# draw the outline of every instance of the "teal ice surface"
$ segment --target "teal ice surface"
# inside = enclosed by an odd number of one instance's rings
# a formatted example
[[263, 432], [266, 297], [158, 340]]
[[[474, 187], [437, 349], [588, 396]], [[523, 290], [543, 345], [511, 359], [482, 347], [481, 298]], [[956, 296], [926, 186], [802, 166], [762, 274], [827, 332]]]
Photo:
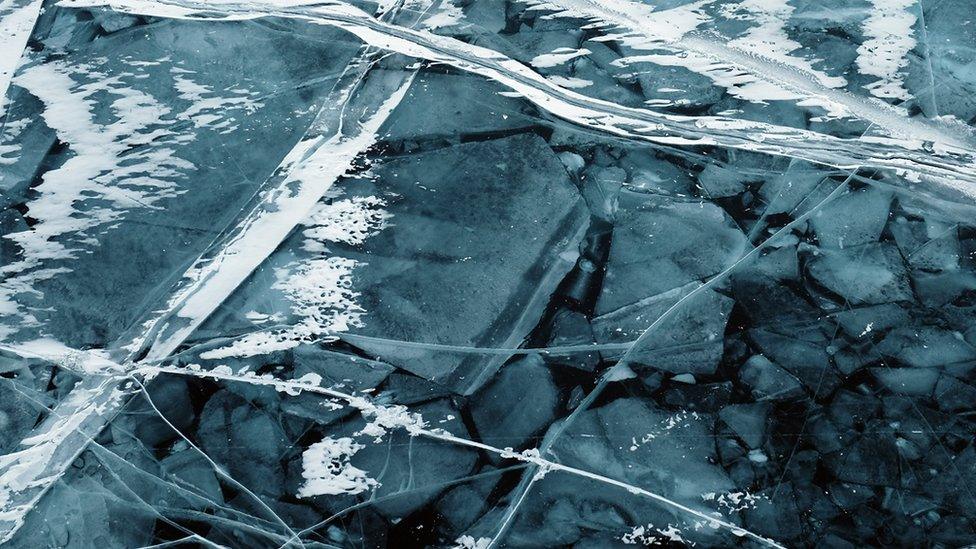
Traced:
[[248, 547], [612, 547], [632, 544], [707, 547], [959, 547], [976, 543], [976, 162], [976, 5], [963, 0], [646, 0], [497, 0], [364, 2], [140, 0], [0, 1], [0, 324], [0, 542], [16, 548]]

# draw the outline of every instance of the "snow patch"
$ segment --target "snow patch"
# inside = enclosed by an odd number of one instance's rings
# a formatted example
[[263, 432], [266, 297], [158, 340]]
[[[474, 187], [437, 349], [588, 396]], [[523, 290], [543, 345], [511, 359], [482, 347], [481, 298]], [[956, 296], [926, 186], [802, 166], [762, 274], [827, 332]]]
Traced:
[[668, 543], [678, 543], [694, 547], [695, 543], [684, 539], [681, 535], [681, 530], [672, 524], [663, 529], [657, 528], [651, 525], [646, 526], [636, 526], [629, 532], [624, 534], [620, 539], [623, 543], [630, 545], [642, 545], [647, 546], [664, 545]]
[[869, 0], [873, 7], [868, 18], [863, 22], [862, 29], [866, 38], [857, 50], [856, 64], [860, 73], [879, 78], [866, 87], [872, 95], [884, 99], [908, 100], [913, 96], [904, 88], [904, 75], [902, 71], [908, 64], [907, 54], [917, 45], [913, 28], [916, 22], [916, 16], [906, 10], [916, 5], [915, 0]]
[[574, 77], [568, 77], [557, 75], [550, 75], [545, 78], [555, 85], [560, 87], [574, 89], [588, 87], [594, 83], [591, 81]]
[[[17, 324], [0, 326], [0, 339], [17, 331], [20, 327], [37, 325], [35, 318], [23, 309], [16, 297], [21, 294], [38, 294], [32, 284], [71, 269], [65, 266], [51, 266], [50, 262], [74, 259], [84, 248], [98, 244], [90, 231], [110, 228], [132, 208], [154, 208], [163, 199], [174, 197], [182, 192], [174, 181], [194, 165], [176, 156], [170, 144], [193, 136], [178, 135], [165, 127], [172, 123], [171, 110], [147, 93], [128, 86], [124, 80], [128, 73], [112, 76], [98, 72], [96, 61], [89, 65], [71, 65], [56, 60], [25, 69], [13, 82], [39, 99], [45, 106], [40, 116], [72, 153], [60, 166], [45, 173], [40, 184], [34, 187], [37, 197], [27, 202], [28, 215], [37, 221], [29, 230], [4, 235], [21, 249], [20, 259], [0, 267], [0, 311], [15, 318]], [[116, 119], [109, 123], [96, 122], [95, 106], [107, 100]]]
[[311, 227], [303, 231], [303, 235], [312, 241], [345, 243], [351, 245], [360, 245], [370, 236], [385, 228], [387, 220], [392, 216], [381, 208], [387, 205], [382, 198], [371, 196], [337, 200], [327, 203], [319, 202], [303, 224]]
[[536, 68], [546, 68], [559, 66], [573, 59], [590, 54], [590, 50], [583, 48], [579, 49], [567, 48], [559, 48], [549, 53], [536, 56], [529, 63]]
[[491, 544], [491, 538], [483, 537], [475, 539], [473, 536], [468, 535], [463, 535], [455, 540], [453, 549], [488, 549]]
[[22, 54], [25, 50], [27, 42], [39, 15], [43, 0], [1, 0], [0, 5], [0, 53], [0, 98], [0, 117], [4, 112], [7, 90], [15, 72], [20, 65]]
[[196, 128], [209, 128], [224, 134], [234, 131], [237, 127], [234, 121], [234, 114], [244, 115], [252, 113], [262, 106], [261, 102], [253, 98], [253, 92], [240, 88], [228, 89], [222, 94], [213, 91], [211, 87], [197, 83], [189, 76], [193, 72], [174, 67], [171, 71], [178, 97], [192, 104], [178, 115], [179, 119], [191, 121]]
[[786, 25], [795, 10], [788, 0], [744, 0], [738, 4], [725, 7], [726, 13], [731, 18], [751, 21], [756, 24], [739, 37], [731, 41], [729, 45], [802, 70], [812, 75], [823, 85], [830, 88], [838, 88], [847, 84], [844, 78], [830, 76], [813, 68], [811, 60], [797, 57], [793, 54], [802, 47], [800, 43], [790, 38], [786, 31]]
[[367, 472], [351, 465], [350, 460], [354, 454], [365, 447], [348, 437], [337, 438], [327, 437], [321, 441], [313, 444], [304, 451], [302, 456], [303, 468], [302, 475], [306, 482], [300, 487], [297, 495], [304, 498], [324, 495], [357, 494], [367, 491], [380, 485], [378, 481], [369, 477]]

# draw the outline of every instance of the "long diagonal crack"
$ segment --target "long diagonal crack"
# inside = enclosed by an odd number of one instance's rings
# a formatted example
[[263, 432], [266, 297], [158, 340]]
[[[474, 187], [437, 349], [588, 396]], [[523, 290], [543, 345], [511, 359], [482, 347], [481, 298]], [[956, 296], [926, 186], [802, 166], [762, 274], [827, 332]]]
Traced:
[[[582, 477], [619, 488], [696, 517], [716, 527], [725, 529], [737, 536], [747, 536], [765, 545], [782, 548], [778, 543], [724, 520], [689, 507], [661, 495], [622, 481], [546, 459], [540, 453], [529, 451], [519, 453], [453, 435], [440, 429], [430, 429], [417, 425], [406, 426], [410, 434], [472, 448], [529, 464], [534, 468], [545, 472], [556, 471]], [[247, 376], [217, 369], [208, 371], [190, 368], [145, 366], [133, 371], [133, 375], [149, 376], [167, 374], [241, 382], [272, 387], [294, 394], [304, 391], [340, 400], [361, 411], [368, 411], [372, 404], [362, 397], [323, 387], [309, 382], [280, 380], [265, 376]]]

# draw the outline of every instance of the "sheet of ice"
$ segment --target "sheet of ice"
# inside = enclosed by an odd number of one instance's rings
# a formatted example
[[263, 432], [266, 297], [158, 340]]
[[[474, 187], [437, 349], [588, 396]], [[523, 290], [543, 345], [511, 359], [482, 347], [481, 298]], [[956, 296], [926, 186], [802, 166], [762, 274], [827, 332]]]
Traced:
[[29, 38], [40, 12], [44, 0], [4, 0], [0, 5], [0, 53], [0, 98], [0, 116], [4, 114], [7, 92], [10, 81], [21, 62]]
[[[311, 213], [317, 202], [340, 176], [350, 169], [356, 157], [375, 141], [378, 129], [403, 97], [410, 85], [409, 77], [365, 120], [348, 135], [341, 133], [341, 115], [331, 126], [336, 133], [314, 135], [302, 140], [281, 163], [276, 176], [278, 185], [269, 189], [250, 215], [243, 219], [213, 256], [201, 260], [183, 276], [184, 284], [172, 297], [163, 315], [150, 320], [145, 333], [151, 338], [135, 342], [133, 348], [149, 349], [146, 359], [161, 359], [168, 355], [194, 331], [280, 243], [295, 227]], [[342, 280], [341, 267], [327, 261], [311, 268], [323, 276], [317, 278], [318, 282], [339, 284]], [[331, 106], [324, 120], [343, 109], [345, 101]], [[338, 303], [350, 296], [338, 286], [333, 294]], [[327, 326], [311, 325], [310, 336], [329, 331]], [[356, 82], [342, 93], [348, 94], [355, 90]], [[294, 288], [295, 296], [303, 294], [301, 288]], [[300, 306], [309, 306], [298, 297]], [[348, 303], [347, 307], [351, 312], [356, 307]], [[330, 288], [312, 288], [314, 292]]]
[[[919, 49], [867, 30], [901, 4], [826, 0], [687, 2], [557, 0], [529, 6], [478, 0], [454, 3], [381, 2], [378, 17], [341, 2], [119, 0], [118, 9], [73, 7], [47, 3], [13, 82], [0, 159], [0, 237], [0, 260], [11, 295], [0, 322], [20, 332], [0, 340], [0, 540], [11, 547], [313, 547], [603, 547], [638, 545], [811, 547], [962, 546], [972, 539], [976, 416], [976, 235], [971, 124], [937, 116], [970, 110], [973, 4], [946, 0], [897, 8], [903, 38], [918, 32]], [[149, 169], [141, 154], [159, 148], [194, 165], [164, 178], [162, 190], [127, 185]], [[888, 61], [884, 74], [861, 73], [863, 47], [873, 40]], [[130, 190], [171, 196], [149, 204], [123, 204], [116, 194]], [[844, 118], [821, 116], [827, 97], [847, 111]], [[894, 89], [916, 97], [882, 97], [868, 92]]]
[[[91, 67], [70, 65], [56, 61], [31, 66], [16, 77], [16, 84], [42, 101], [45, 107], [40, 116], [74, 154], [59, 167], [45, 173], [40, 184], [34, 187], [37, 198], [30, 200], [27, 206], [35, 222], [29, 230], [2, 235], [22, 248], [19, 258], [0, 267], [0, 308], [13, 322], [4, 322], [0, 329], [0, 335], [9, 336], [20, 328], [34, 323], [32, 315], [17, 302], [17, 295], [36, 291], [32, 286], [38, 281], [52, 277], [69, 268], [53, 261], [73, 259], [96, 242], [93, 231], [104, 230], [132, 208], [153, 208], [155, 204], [182, 192], [174, 179], [193, 168], [192, 164], [176, 156], [173, 149], [161, 145], [192, 137], [169, 128], [173, 123], [172, 110], [148, 94], [128, 86], [123, 75], [108, 76]], [[106, 123], [96, 120], [93, 110], [96, 94], [108, 94], [116, 120]]]
[[[409, 86], [412, 73], [405, 73], [406, 81], [395, 79], [378, 86], [391, 85], [390, 94], [375, 104], [368, 93], [346, 118], [352, 93], [358, 90], [363, 71], [371, 67], [372, 52], [366, 51], [366, 57], [348, 67], [348, 79], [338, 88], [307, 138], [295, 147], [252, 208], [241, 215], [241, 223], [229, 231], [225, 240], [218, 240], [208, 260], [192, 266], [183, 278], [188, 283], [179, 287], [164, 309], [152, 311], [132, 341], [121, 343], [122, 364], [130, 371], [132, 358], [145, 354], [151, 359], [161, 359], [169, 355], [192, 331], [312, 209], [316, 201], [375, 137], [375, 132]], [[105, 379], [88, 378], [82, 381], [56, 410], [53, 419], [39, 426], [32, 437], [22, 442], [25, 449], [0, 464], [0, 478], [13, 478], [3, 485], [0, 512], [3, 539], [10, 539], [21, 528], [25, 516], [107, 421], [132, 394], [133, 385], [121, 391], [118, 386], [125, 376]], [[70, 131], [84, 124], [85, 108], [78, 113], [76, 109], [64, 119]], [[165, 321], [173, 317], [181, 318], [190, 325], [168, 326], [172, 331], [157, 335], [156, 329], [168, 327]], [[225, 260], [235, 268], [218, 272], [206, 269], [216, 261], [223, 264]], [[120, 115], [119, 125], [138, 123], [143, 119], [137, 116], [131, 121]], [[335, 149], [326, 149], [315, 155], [323, 142], [335, 145]], [[82, 143], [88, 145], [89, 134], [80, 130]], [[66, 75], [54, 81], [70, 85]], [[38, 92], [58, 94], [58, 87]], [[46, 458], [36, 460], [30, 456], [41, 452]], [[100, 86], [111, 86], [115, 80], [107, 79]], [[202, 90], [189, 90], [184, 86], [184, 93], [196, 94]], [[138, 101], [130, 101], [133, 107], [141, 105]], [[85, 107], [84, 98], [79, 98], [80, 106]], [[91, 155], [99, 152], [91, 145]], [[279, 234], [274, 242], [268, 237]], [[65, 421], [78, 428], [64, 426]], [[253, 254], [265, 249], [264, 255]], [[62, 201], [60, 207], [71, 207]], [[254, 229], [265, 231], [256, 235]]]

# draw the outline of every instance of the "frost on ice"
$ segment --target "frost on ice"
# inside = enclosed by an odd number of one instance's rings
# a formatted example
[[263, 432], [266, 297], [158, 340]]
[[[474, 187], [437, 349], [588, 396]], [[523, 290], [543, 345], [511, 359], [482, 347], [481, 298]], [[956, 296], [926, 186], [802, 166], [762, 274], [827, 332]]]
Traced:
[[776, 547], [960, 546], [971, 542], [976, 388], [976, 247], [975, 102], [976, 6], [964, 0], [827, 2], [800, 0], [514, 0], [338, 2], [153, 0], [0, 0], [0, 542], [14, 547], [578, 547], [618, 546]]
[[366, 491], [378, 485], [377, 481], [369, 477], [368, 473], [351, 465], [348, 460], [364, 446], [356, 443], [352, 438], [344, 437], [339, 439], [326, 438], [309, 446], [303, 453], [303, 476], [306, 480], [298, 492], [298, 497], [309, 497], [325, 495], [356, 494]]

